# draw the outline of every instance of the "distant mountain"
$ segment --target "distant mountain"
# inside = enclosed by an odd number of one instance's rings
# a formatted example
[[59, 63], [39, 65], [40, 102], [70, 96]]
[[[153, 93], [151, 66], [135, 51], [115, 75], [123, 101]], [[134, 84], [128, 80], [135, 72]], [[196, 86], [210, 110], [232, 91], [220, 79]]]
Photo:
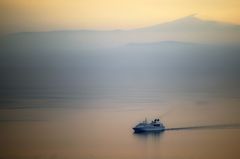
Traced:
[[165, 31], [172, 32], [180, 32], [184, 31], [191, 32], [197, 32], [201, 31], [202, 32], [211, 31], [215, 32], [220, 31], [228, 31], [233, 32], [231, 31], [236, 31], [240, 32], [240, 25], [231, 24], [227, 23], [213, 21], [203, 20], [198, 18], [194, 15], [191, 15], [186, 17], [169, 22], [152, 26], [138, 29], [135, 29], [135, 31], [146, 31], [165, 32]]
[[200, 45], [202, 44], [188, 42], [176, 41], [159, 41], [157, 42], [140, 43], [130, 43], [125, 46], [134, 47], [139, 47], [143, 46], [146, 47], [150, 47], [159, 46], [157, 47], [166, 46], [191, 46], [196, 45], [194, 46]]
[[109, 31], [87, 30], [62, 31], [40, 32], [18, 33], [8, 35], [4, 37], [0, 38], [1, 45], [8, 46], [11, 48], [15, 48], [19, 51], [23, 49], [27, 49], [31, 50], [33, 49], [58, 50], [76, 51], [83, 50], [93, 50], [105, 48], [112, 48], [116, 47], [123, 46], [129, 43], [152, 43], [162, 41], [176, 41], [207, 44], [220, 44], [229, 45], [227, 44], [240, 45], [240, 26], [238, 25], [226, 23], [212, 21], [202, 20], [198, 18], [193, 15], [186, 17], [169, 22], [143, 28], [128, 30], [115, 30]]

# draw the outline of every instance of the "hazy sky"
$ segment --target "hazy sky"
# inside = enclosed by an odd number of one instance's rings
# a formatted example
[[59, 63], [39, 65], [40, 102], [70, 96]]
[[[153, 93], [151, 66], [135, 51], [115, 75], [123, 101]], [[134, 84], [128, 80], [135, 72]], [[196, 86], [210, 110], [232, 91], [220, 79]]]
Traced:
[[74, 29], [88, 28], [89, 29], [121, 29], [141, 27], [160, 23], [172, 20], [195, 13], [200, 18], [235, 23], [240, 24], [240, 0], [203, 0], [199, 1], [193, 0], [0, 0], [0, 33], [24, 31], [40, 31], [51, 30]]

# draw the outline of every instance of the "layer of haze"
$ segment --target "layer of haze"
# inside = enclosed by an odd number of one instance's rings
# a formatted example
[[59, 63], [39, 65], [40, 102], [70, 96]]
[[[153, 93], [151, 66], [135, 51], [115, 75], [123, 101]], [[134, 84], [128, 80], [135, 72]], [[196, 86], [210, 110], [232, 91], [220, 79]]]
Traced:
[[201, 1], [187, 0], [182, 1], [178, 0], [163, 1], [163, 0], [104, 0], [99, 1], [97, 0], [44, 0], [39, 1], [35, 0], [0, 0], [0, 33], [2, 34], [11, 32], [34, 31], [61, 30], [82, 29], [124, 29], [135, 28], [157, 24], [176, 19], [195, 13], [196, 13], [199, 18], [204, 19], [234, 23], [239, 24], [240, 11], [240, 1], [232, 0], [225, 1], [221, 0], [211, 0], [213, 1], [205, 0]]

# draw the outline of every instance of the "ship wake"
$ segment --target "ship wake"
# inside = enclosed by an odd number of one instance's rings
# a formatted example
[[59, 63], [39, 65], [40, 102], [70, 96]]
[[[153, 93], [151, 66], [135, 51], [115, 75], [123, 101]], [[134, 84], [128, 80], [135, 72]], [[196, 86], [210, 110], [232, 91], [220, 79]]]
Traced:
[[188, 130], [203, 129], [239, 129], [240, 127], [240, 123], [236, 123], [232, 124], [221, 124], [209, 125], [193, 126], [183, 127], [179, 127], [165, 128], [165, 131], [182, 130]]

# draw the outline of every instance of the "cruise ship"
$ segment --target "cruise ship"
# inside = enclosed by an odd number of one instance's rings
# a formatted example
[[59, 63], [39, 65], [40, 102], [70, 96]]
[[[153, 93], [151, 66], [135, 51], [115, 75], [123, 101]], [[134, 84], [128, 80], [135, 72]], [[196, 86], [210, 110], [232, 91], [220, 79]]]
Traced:
[[134, 127], [133, 128], [133, 129], [135, 133], [148, 132], [155, 132], [158, 131], [156, 132], [164, 131], [165, 129], [165, 125], [164, 127], [163, 123], [160, 122], [160, 119], [155, 119], [149, 123], [148, 124], [147, 119], [146, 119], [142, 122], [141, 122]]

